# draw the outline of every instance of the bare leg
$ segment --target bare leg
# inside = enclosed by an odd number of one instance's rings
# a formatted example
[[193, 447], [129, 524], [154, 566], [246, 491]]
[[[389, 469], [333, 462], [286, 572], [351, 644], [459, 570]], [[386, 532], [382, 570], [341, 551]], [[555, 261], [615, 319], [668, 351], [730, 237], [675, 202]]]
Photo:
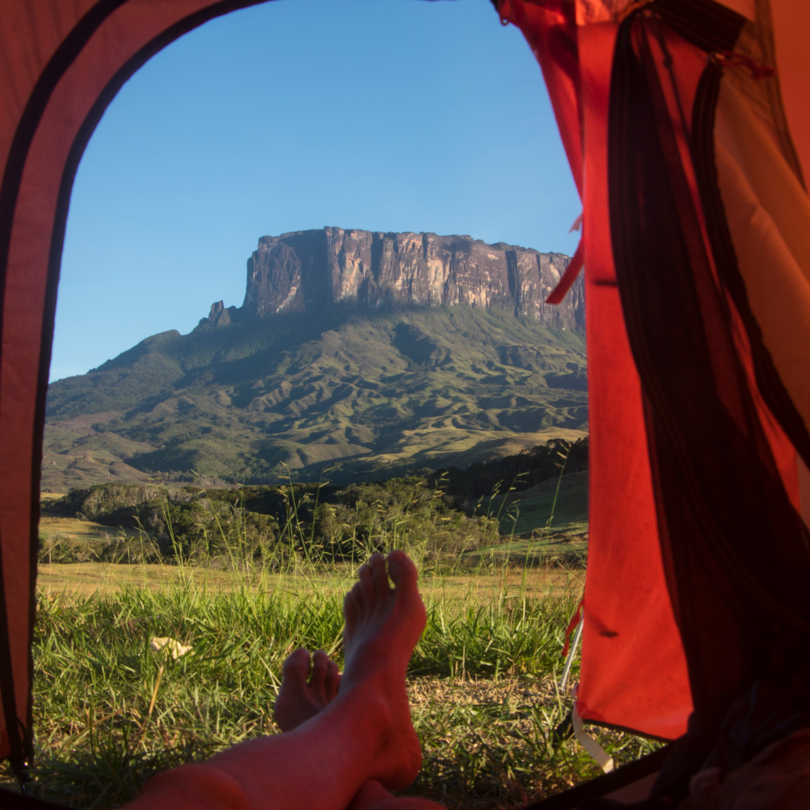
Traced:
[[[310, 667], [310, 654], [302, 648], [292, 653], [285, 662], [283, 669], [283, 679], [274, 710], [275, 720], [284, 732], [290, 731], [308, 720], [328, 705], [337, 694], [340, 676], [336, 664], [321, 651], [314, 653]], [[414, 797], [395, 797], [376, 780], [368, 780], [349, 805], [349, 810], [438, 810], [441, 806], [427, 800]]]
[[[359, 580], [346, 598], [346, 663], [338, 695], [325, 708], [289, 733], [247, 741], [216, 755], [201, 766], [189, 766], [199, 784], [207, 772], [218, 771], [230, 778], [228, 784], [240, 792], [242, 807], [300, 810], [345, 810], [370, 779], [391, 790], [405, 788], [417, 775], [422, 756], [411, 721], [405, 686], [406, 665], [425, 625], [425, 611], [416, 586], [416, 569], [403, 552], [392, 552], [386, 560], [377, 554], [359, 571]], [[171, 772], [157, 777], [131, 806], [132, 810], [159, 807], [184, 798], [180, 806], [201, 806], [197, 796], [184, 795], [179, 783], [194, 785], [194, 779], [173, 779]], [[226, 789], [206, 797], [205, 806], [216, 807]], [[385, 563], [395, 588], [389, 586]]]

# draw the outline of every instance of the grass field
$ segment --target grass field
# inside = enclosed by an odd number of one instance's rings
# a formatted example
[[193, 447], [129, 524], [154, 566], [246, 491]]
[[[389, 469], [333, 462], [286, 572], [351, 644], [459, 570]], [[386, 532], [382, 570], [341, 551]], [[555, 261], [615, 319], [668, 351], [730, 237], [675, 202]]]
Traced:
[[[45, 598], [73, 598], [117, 595], [139, 589], [159, 591], [190, 587], [199, 592], [213, 595], [245, 590], [261, 594], [300, 594], [307, 588], [314, 594], [343, 595], [353, 584], [352, 569], [347, 566], [326, 571], [301, 569], [298, 573], [275, 574], [264, 572], [249, 574], [224, 570], [166, 565], [127, 565], [91, 562], [74, 564], [39, 564], [38, 589]], [[479, 570], [472, 574], [461, 572], [455, 574], [428, 572], [422, 575], [420, 590], [425, 598], [451, 603], [478, 600], [484, 603], [523, 591], [531, 594], [536, 598], [547, 597], [562, 598], [581, 590], [584, 583], [584, 571], [563, 569], [499, 567]]]
[[[152, 774], [167, 767], [204, 758], [222, 748], [255, 735], [277, 733], [271, 714], [284, 658], [295, 647], [321, 648], [342, 660], [342, 595], [354, 577], [350, 567], [300, 568], [281, 575], [249, 574], [186, 567], [85, 564], [40, 566], [39, 609], [34, 654], [37, 763], [33, 771], [32, 794], [76, 807], [113, 807], [128, 801]], [[570, 709], [570, 699], [557, 691], [564, 631], [582, 590], [583, 571], [483, 566], [477, 570], [446, 574], [423, 570], [421, 587], [428, 607], [428, 626], [412, 660], [408, 681], [415, 723], [426, 755], [421, 777], [406, 792], [435, 799], [449, 807], [517, 806], [597, 775], [600, 770], [572, 740], [554, 741], [554, 731]], [[621, 763], [649, 751], [653, 744], [619, 732], [599, 732], [600, 740]], [[194, 651], [176, 660], [149, 651], [149, 639], [156, 636], [173, 638]]]
[[[34, 651], [36, 755], [32, 793], [74, 807], [113, 807], [128, 801], [154, 772], [185, 762], [198, 760], [250, 736], [278, 733], [271, 716], [284, 658], [297, 646], [322, 649], [342, 661], [342, 596], [354, 581], [355, 565], [295, 551], [273, 563], [250, 556], [224, 567], [213, 557], [203, 564], [129, 564], [95, 561], [63, 563], [57, 551], [69, 543], [73, 559], [81, 559], [81, 550], [108, 543], [111, 529], [88, 520], [51, 517], [41, 521], [42, 546], [38, 581], [39, 611]], [[435, 799], [449, 808], [517, 807], [598, 775], [599, 769], [573, 740], [554, 735], [569, 713], [572, 699], [558, 689], [565, 629], [583, 591], [587, 542], [587, 473], [571, 473], [491, 500], [493, 546], [436, 556], [422, 540], [445, 524], [429, 509], [377, 524], [369, 548], [405, 544], [420, 566], [420, 588], [428, 608], [428, 626], [411, 662], [408, 685], [414, 720], [426, 756], [420, 778], [406, 792]], [[656, 745], [625, 733], [591, 730], [620, 764], [650, 751]], [[176, 660], [150, 651], [152, 637], [170, 637], [194, 651]], [[304, 548], [310, 533], [296, 512], [289, 523], [290, 547]], [[238, 523], [220, 529], [229, 547], [241, 548]], [[455, 531], [470, 530], [462, 520]]]
[[588, 531], [588, 472], [584, 471], [550, 479], [521, 492], [510, 494], [508, 500], [513, 506], [501, 520], [501, 532], [505, 535], [523, 535], [528, 533], [543, 534], [547, 528], [557, 534], [564, 533], [574, 536], [580, 536]]
[[114, 539], [123, 533], [127, 536], [138, 536], [138, 531], [114, 528], [91, 521], [65, 517], [49, 517], [45, 516], [40, 518], [39, 531], [40, 537], [46, 538], [57, 536], [72, 540], [102, 540], [106, 542]]

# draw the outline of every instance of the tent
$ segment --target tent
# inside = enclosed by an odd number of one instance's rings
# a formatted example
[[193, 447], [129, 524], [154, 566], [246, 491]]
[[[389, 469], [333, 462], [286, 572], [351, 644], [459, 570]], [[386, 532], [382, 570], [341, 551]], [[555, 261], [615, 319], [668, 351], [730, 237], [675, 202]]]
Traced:
[[[581, 681], [576, 707], [581, 719], [673, 741], [716, 731], [729, 710], [759, 682], [800, 693], [810, 671], [810, 472], [810, 209], [802, 167], [810, 166], [810, 107], [803, 98], [803, 79], [810, 71], [803, 32], [810, 30], [810, 4], [780, 0], [492, 0], [504, 23], [519, 26], [541, 66], [583, 207], [583, 240], [557, 297], [585, 261], [591, 420], [590, 550], [585, 592]], [[260, 0], [5, 0], [0, 7], [0, 160], [0, 551], [0, 752], [21, 773], [32, 754], [31, 682], [40, 462], [57, 284], [71, 187], [81, 155], [104, 110], [128, 77], [169, 42], [211, 19]]]

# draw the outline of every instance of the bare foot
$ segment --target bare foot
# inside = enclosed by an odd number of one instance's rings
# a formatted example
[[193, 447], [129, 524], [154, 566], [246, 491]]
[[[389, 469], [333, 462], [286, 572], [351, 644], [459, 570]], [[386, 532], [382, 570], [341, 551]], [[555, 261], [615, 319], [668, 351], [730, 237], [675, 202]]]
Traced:
[[324, 709], [337, 695], [341, 677], [336, 664], [322, 651], [315, 651], [310, 660], [310, 654], [305, 648], [298, 648], [285, 660], [283, 667], [283, 679], [274, 707], [274, 720], [285, 733], [296, 728]]
[[[358, 580], [344, 601], [345, 626], [344, 635], [346, 658], [340, 689], [341, 695], [348, 695], [357, 689], [369, 712], [378, 713], [384, 730], [371, 775], [389, 790], [399, 790], [410, 784], [417, 776], [422, 760], [421, 749], [412, 724], [405, 683], [408, 662], [425, 626], [426, 620], [425, 609], [417, 588], [417, 571], [411, 560], [402, 551], [392, 551], [386, 558], [377, 553], [358, 571]], [[389, 575], [395, 587], [389, 585]]]

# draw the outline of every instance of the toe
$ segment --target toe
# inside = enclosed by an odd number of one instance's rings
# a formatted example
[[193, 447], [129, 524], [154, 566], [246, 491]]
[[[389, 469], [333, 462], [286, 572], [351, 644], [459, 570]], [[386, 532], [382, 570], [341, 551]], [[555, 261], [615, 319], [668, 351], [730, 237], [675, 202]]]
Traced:
[[351, 644], [353, 638], [358, 629], [361, 624], [364, 613], [364, 601], [359, 582], [357, 582], [347, 594], [344, 600], [344, 614], [345, 618], [344, 639], [346, 643]]
[[327, 668], [325, 683], [325, 696], [327, 700], [331, 702], [337, 695], [341, 678], [337, 664], [333, 661], [329, 660]]
[[354, 607], [354, 600], [352, 597], [352, 593], [350, 590], [343, 599], [343, 615], [346, 625], [344, 632], [351, 634], [357, 622], [357, 612]]
[[357, 617], [351, 590], [345, 596], [343, 605], [344, 617], [347, 630], [351, 631], [354, 627], [357, 621]]
[[310, 687], [320, 696], [324, 696], [325, 683], [329, 661], [328, 657], [324, 651], [318, 650], [312, 655], [312, 669], [309, 682]]
[[388, 571], [394, 584], [398, 588], [415, 589], [418, 575], [417, 570], [414, 564], [406, 554], [402, 551], [394, 550], [387, 557]]
[[299, 648], [288, 656], [283, 665], [283, 677], [285, 682], [300, 682], [302, 685], [306, 680], [309, 674], [310, 666], [310, 653], [304, 648]]
[[374, 554], [370, 559], [368, 565], [371, 570], [373, 584], [378, 598], [385, 596], [390, 590], [386, 568], [385, 557], [380, 554]]
[[361, 620], [363, 616], [365, 605], [365, 600], [361, 583], [357, 582], [352, 588], [348, 595], [349, 600], [350, 600], [357, 620]]
[[369, 611], [373, 608], [376, 602], [373, 574], [370, 566], [365, 564], [358, 570], [358, 583], [355, 587], [359, 584], [364, 604], [366, 610]]

